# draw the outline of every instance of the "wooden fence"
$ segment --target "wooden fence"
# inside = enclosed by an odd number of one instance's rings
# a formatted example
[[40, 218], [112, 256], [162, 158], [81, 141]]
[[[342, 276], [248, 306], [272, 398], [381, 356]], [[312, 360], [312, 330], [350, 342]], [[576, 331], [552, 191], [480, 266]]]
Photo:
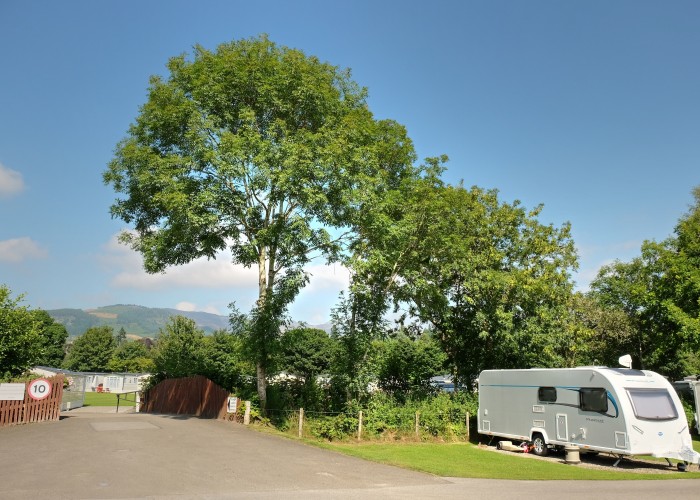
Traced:
[[227, 403], [229, 393], [205, 377], [199, 375], [192, 377], [164, 380], [144, 393], [140, 412], [198, 416], [206, 418], [222, 418], [226, 417]]
[[30, 396], [29, 389], [31, 381], [25, 384], [24, 400], [0, 400], [0, 427], [5, 426], [38, 422], [43, 421], [58, 420], [60, 416], [61, 405], [63, 393], [63, 375], [57, 375], [57, 376], [45, 379], [50, 383], [51, 391], [48, 397], [40, 400], [35, 400]]

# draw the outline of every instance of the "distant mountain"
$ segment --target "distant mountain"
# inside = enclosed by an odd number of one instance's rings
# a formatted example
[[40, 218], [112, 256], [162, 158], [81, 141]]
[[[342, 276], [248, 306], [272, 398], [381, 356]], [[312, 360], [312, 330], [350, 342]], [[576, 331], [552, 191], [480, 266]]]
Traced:
[[211, 333], [217, 330], [229, 328], [229, 317], [203, 312], [192, 312], [163, 308], [151, 308], [135, 305], [112, 305], [89, 310], [73, 309], [59, 309], [47, 311], [56, 321], [64, 325], [68, 331], [70, 336], [82, 335], [88, 328], [107, 325], [112, 327], [117, 332], [123, 327], [127, 334], [136, 335], [142, 337], [156, 337], [160, 329], [164, 327], [170, 317], [180, 315], [194, 320], [197, 326], [207, 333]]
[[[165, 308], [151, 308], [135, 305], [112, 305], [89, 310], [75, 309], [56, 309], [47, 311], [54, 320], [64, 325], [71, 336], [82, 335], [88, 328], [107, 325], [112, 327], [116, 333], [123, 327], [127, 334], [132, 335], [155, 338], [160, 330], [164, 327], [170, 317], [179, 315], [192, 319], [198, 327], [208, 334], [221, 329], [227, 329], [229, 325], [229, 317], [203, 312], [191, 312]], [[308, 325], [330, 332], [330, 323], [321, 325]], [[297, 326], [298, 322], [292, 325]]]

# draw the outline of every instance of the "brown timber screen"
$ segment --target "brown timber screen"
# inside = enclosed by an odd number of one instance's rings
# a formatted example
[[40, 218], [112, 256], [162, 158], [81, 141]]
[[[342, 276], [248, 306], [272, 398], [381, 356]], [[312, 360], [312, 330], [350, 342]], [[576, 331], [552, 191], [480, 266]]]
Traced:
[[0, 427], [4, 426], [54, 420], [58, 420], [60, 416], [60, 411], [63, 393], [63, 375], [58, 375], [47, 379], [51, 385], [51, 392], [49, 396], [40, 400], [35, 400], [29, 396], [29, 386], [31, 382], [25, 383], [25, 391], [24, 400], [0, 400]]
[[226, 412], [227, 400], [229, 393], [205, 377], [199, 376], [165, 380], [145, 392], [141, 408], [141, 412], [197, 416], [207, 418], [225, 418]]

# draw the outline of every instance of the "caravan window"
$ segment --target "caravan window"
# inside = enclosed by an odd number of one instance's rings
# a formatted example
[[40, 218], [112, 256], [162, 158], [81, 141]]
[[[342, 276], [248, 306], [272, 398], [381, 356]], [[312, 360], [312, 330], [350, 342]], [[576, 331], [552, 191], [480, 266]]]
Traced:
[[608, 409], [607, 391], [603, 388], [580, 388], [580, 409], [584, 411], [588, 411], [605, 413]]
[[652, 420], [673, 420], [679, 417], [670, 394], [666, 389], [627, 389], [636, 417], [641, 419]]
[[538, 402], [557, 402], [557, 393], [555, 387], [540, 387], [538, 390]]

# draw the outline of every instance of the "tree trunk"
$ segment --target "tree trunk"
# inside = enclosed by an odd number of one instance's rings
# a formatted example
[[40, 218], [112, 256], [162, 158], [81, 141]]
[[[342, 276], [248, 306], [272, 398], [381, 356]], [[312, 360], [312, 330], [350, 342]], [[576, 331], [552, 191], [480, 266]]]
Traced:
[[[261, 408], [264, 411], [266, 407], [266, 396], [267, 382], [266, 377], [267, 359], [267, 355], [263, 347], [262, 352], [257, 353], [258, 360], [256, 364], [257, 378], [257, 390], [260, 402]], [[264, 309], [267, 292], [266, 251], [263, 246], [259, 254], [258, 270], [259, 272], [259, 294], [257, 303], [258, 307], [261, 311]], [[262, 334], [259, 330], [256, 333], [261, 336]]]
[[257, 371], [257, 391], [261, 406], [261, 410], [265, 411], [266, 405], [266, 390], [267, 386], [266, 379], [266, 369], [261, 362], [258, 362], [256, 367]]

